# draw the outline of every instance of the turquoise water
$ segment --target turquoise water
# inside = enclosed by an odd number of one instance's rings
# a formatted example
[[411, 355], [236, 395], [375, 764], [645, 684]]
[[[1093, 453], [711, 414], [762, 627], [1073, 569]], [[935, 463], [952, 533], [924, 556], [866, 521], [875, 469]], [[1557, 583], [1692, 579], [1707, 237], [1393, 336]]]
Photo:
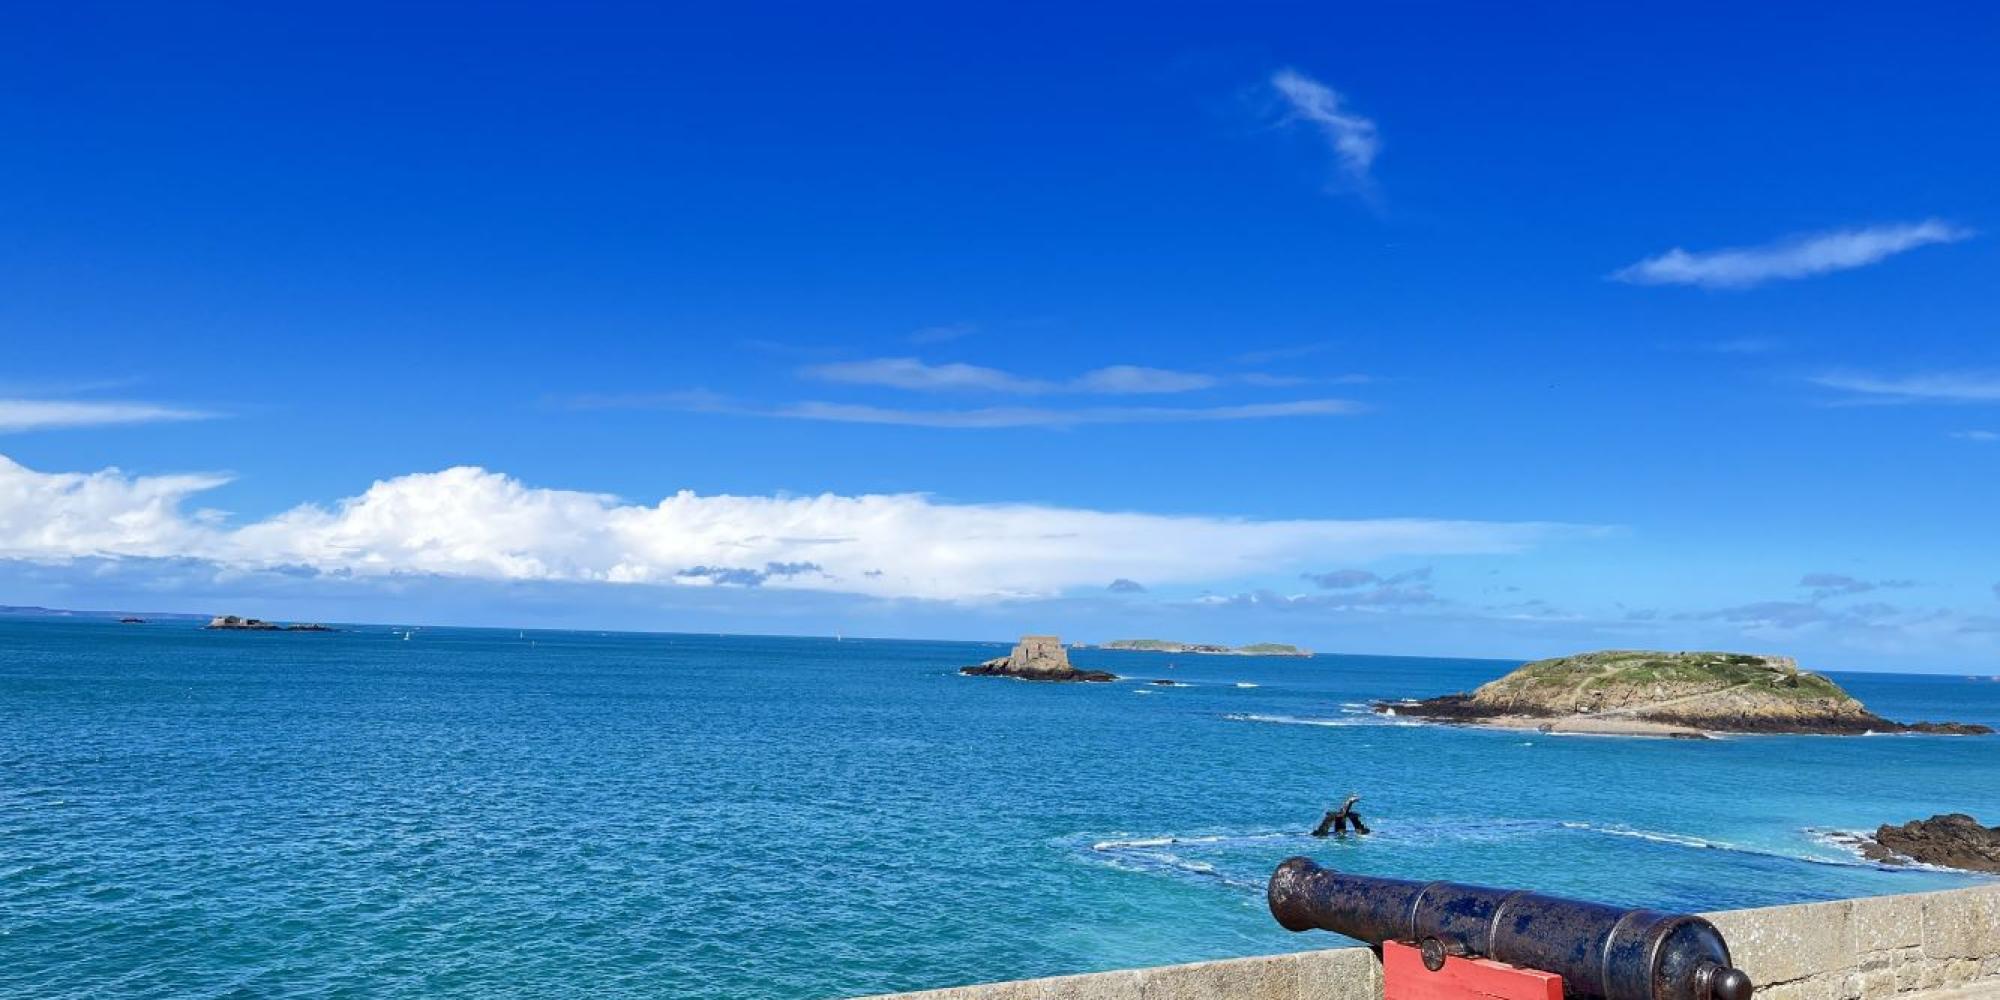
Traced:
[[[186, 621], [130, 626], [73, 620], [0, 619], [0, 996], [479, 996], [816, 997], [1257, 953], [1335, 943], [1276, 929], [1257, 894], [1271, 866], [1297, 852], [1361, 872], [1525, 886], [1625, 903], [1704, 909], [1968, 885], [1970, 876], [1869, 867], [1807, 828], [1857, 829], [1948, 810], [2000, 816], [2000, 737], [1756, 737], [1701, 743], [1524, 734], [1399, 725], [1357, 712], [1360, 701], [1461, 690], [1508, 668], [1508, 662], [1325, 656], [1306, 661], [1079, 651], [1079, 664], [1193, 685], [1035, 685], [952, 672], [1001, 648], [989, 644], [429, 629], [407, 640], [383, 626], [330, 635], [203, 632]], [[1846, 674], [1840, 680], [1884, 715], [2000, 723], [2000, 682]], [[1351, 788], [1378, 834], [1356, 843], [1314, 841], [1301, 833]]]

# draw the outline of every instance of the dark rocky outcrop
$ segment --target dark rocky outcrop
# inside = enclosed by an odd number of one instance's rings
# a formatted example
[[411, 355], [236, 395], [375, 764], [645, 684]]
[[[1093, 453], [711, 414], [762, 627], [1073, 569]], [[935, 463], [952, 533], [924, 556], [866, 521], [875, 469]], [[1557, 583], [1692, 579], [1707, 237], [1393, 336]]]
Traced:
[[1863, 840], [1860, 845], [1863, 856], [1895, 864], [1907, 861], [1973, 871], [2000, 873], [2000, 827], [1984, 827], [1969, 815], [1955, 813], [1937, 815], [1895, 826], [1885, 824], [1878, 828], [1872, 840]]
[[338, 630], [322, 624], [301, 624], [283, 625], [254, 618], [245, 618], [233, 615], [214, 616], [204, 628], [215, 630], [258, 631], [327, 632]]
[[1993, 732], [1988, 726], [1964, 723], [1901, 723], [1876, 715], [1826, 677], [1801, 670], [1791, 658], [1748, 654], [1703, 652], [1605, 651], [1531, 662], [1469, 693], [1452, 694], [1425, 700], [1377, 704], [1377, 711], [1444, 722], [1501, 724], [1554, 731], [1620, 733], [1693, 737], [1703, 732], [1856, 735], [1868, 733], [1927, 733], [1974, 736]]
[[960, 673], [971, 676], [1002, 676], [1034, 681], [1048, 681], [1105, 682], [1117, 680], [1116, 675], [1101, 671], [1080, 670], [1072, 666], [1058, 636], [1025, 635], [1008, 656], [961, 668]]

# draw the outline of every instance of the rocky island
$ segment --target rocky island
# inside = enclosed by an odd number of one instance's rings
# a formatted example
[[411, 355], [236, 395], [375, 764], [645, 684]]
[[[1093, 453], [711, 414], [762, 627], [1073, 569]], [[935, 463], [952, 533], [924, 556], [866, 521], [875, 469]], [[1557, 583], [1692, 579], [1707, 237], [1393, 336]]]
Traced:
[[338, 631], [323, 624], [298, 624], [284, 625], [255, 618], [246, 618], [233, 615], [213, 616], [204, 628], [214, 630], [260, 631], [327, 632]]
[[1312, 650], [1286, 644], [1274, 643], [1258, 643], [1234, 647], [1211, 644], [1186, 643], [1152, 639], [1123, 639], [1104, 643], [1101, 648], [1119, 650], [1211, 655], [1312, 657]]
[[1855, 735], [1918, 732], [1963, 735], [1992, 733], [1988, 726], [1956, 723], [1900, 723], [1878, 716], [1827, 678], [1801, 669], [1788, 657], [1710, 652], [1601, 651], [1531, 662], [1473, 691], [1420, 700], [1375, 703], [1376, 712], [1442, 722], [1534, 729], [1546, 732], [1668, 736], [1699, 739], [1711, 732]]
[[971, 676], [1002, 676], [1031, 681], [1052, 681], [1105, 682], [1117, 680], [1116, 675], [1101, 671], [1080, 670], [1072, 666], [1059, 638], [1051, 635], [1028, 635], [1023, 637], [1008, 656], [961, 668], [960, 673]]
[[1985, 827], [1969, 815], [1954, 813], [1937, 815], [1896, 826], [1885, 824], [1879, 827], [1872, 838], [1858, 838], [1856, 843], [1864, 857], [1892, 864], [1913, 862], [1972, 871], [2000, 873], [2000, 827]]

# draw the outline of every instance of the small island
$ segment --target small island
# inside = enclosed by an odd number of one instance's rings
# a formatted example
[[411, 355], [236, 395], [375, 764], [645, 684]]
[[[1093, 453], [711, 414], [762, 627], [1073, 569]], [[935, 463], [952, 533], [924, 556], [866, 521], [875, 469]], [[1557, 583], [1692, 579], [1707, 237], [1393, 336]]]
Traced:
[[1287, 644], [1275, 643], [1257, 643], [1234, 647], [1212, 644], [1187, 643], [1153, 639], [1122, 639], [1105, 643], [1100, 648], [1118, 650], [1211, 655], [1310, 657], [1314, 655], [1311, 650]]
[[213, 616], [204, 628], [212, 630], [310, 632], [332, 632], [338, 630], [322, 624], [294, 624], [286, 625], [253, 618], [247, 618], [234, 615]]
[[1420, 700], [1375, 703], [1376, 712], [1440, 722], [1532, 729], [1544, 732], [1663, 736], [1700, 740], [1712, 732], [1852, 735], [1884, 733], [1988, 734], [1993, 729], [1977, 724], [1916, 722], [1905, 724], [1879, 717], [1825, 676], [1802, 671], [1789, 657], [1713, 652], [1602, 651], [1531, 662], [1473, 691]]
[[1001, 676], [1030, 681], [1075, 682], [1106, 682], [1118, 680], [1117, 676], [1108, 672], [1080, 670], [1072, 666], [1059, 637], [1050, 635], [1025, 635], [1008, 656], [961, 668], [960, 673], [969, 676]]

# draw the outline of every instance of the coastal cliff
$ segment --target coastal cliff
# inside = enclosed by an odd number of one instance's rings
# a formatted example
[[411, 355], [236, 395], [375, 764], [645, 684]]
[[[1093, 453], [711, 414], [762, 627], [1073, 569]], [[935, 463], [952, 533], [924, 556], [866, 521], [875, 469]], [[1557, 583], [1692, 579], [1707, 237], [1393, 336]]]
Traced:
[[1473, 691], [1419, 701], [1377, 704], [1377, 712], [1447, 722], [1476, 723], [1555, 731], [1699, 737], [1706, 732], [1839, 734], [1925, 732], [1964, 735], [1991, 733], [1989, 727], [1954, 723], [1900, 723], [1879, 717], [1829, 679], [1800, 669], [1789, 657], [1713, 652], [1602, 651], [1531, 662]]
[[1008, 656], [961, 668], [961, 674], [973, 676], [1002, 676], [1034, 681], [1106, 682], [1116, 680], [1117, 676], [1106, 672], [1081, 670], [1072, 666], [1059, 638], [1051, 635], [1028, 635], [1023, 637]]

